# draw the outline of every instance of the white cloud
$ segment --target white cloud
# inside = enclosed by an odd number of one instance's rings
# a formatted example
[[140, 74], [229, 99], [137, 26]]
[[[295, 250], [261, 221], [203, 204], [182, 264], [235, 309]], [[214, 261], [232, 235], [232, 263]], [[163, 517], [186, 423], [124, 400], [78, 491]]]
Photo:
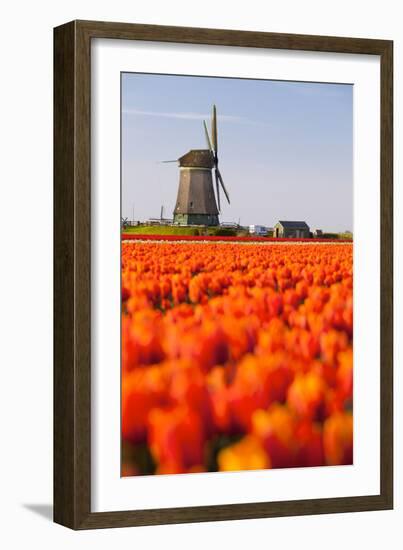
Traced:
[[[122, 113], [126, 115], [147, 116], [169, 118], [175, 119], [190, 120], [209, 120], [210, 116], [209, 114], [205, 114], [192, 112], [164, 112], [152, 111], [133, 109], [123, 109]], [[242, 117], [234, 115], [229, 115], [221, 114], [217, 117], [219, 122], [230, 122], [244, 124], [250, 124], [254, 125], [259, 123]]]

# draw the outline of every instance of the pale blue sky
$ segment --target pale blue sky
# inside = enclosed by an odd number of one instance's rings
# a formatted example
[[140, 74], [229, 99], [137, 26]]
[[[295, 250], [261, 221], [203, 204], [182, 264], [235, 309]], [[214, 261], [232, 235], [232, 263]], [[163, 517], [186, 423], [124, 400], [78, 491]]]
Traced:
[[230, 195], [231, 205], [222, 200], [221, 222], [241, 221], [242, 225], [257, 224], [272, 226], [279, 220], [305, 220], [312, 229], [319, 228], [330, 231], [353, 230], [352, 137], [353, 89], [351, 85], [275, 81], [124, 73], [122, 77], [122, 216], [142, 220], [159, 216], [163, 204], [165, 217], [172, 217], [179, 180], [179, 170], [176, 164], [163, 164], [158, 161], [176, 159], [191, 149], [206, 148], [202, 119], [207, 118], [209, 124], [212, 104], [217, 105], [220, 171]]

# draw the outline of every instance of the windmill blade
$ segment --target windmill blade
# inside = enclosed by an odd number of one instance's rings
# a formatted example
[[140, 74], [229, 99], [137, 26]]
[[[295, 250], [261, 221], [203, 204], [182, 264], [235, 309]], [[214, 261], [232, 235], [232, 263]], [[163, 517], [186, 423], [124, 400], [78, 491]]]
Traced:
[[178, 160], [176, 159], [174, 160], [168, 160], [158, 161], [161, 163], [169, 163], [178, 162]]
[[218, 148], [217, 133], [217, 124], [216, 107], [214, 104], [213, 106], [212, 121], [211, 125], [212, 143], [214, 151], [215, 157], [217, 159]]
[[212, 154], [213, 152], [212, 146], [211, 142], [207, 127], [205, 120], [203, 120], [203, 122], [205, 133], [206, 140], [209, 150], [210, 150]]
[[219, 182], [218, 178], [217, 169], [215, 171], [215, 179], [217, 198], [218, 208], [219, 212], [221, 211], [220, 198]]
[[227, 200], [230, 205], [230, 202], [229, 195], [225, 186], [220, 172], [218, 168], [216, 168], [216, 173], [220, 182]]

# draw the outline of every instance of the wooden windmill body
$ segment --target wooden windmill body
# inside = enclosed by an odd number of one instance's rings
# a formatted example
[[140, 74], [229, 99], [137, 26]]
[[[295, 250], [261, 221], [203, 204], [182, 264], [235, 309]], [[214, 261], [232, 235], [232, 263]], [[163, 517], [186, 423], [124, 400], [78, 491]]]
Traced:
[[178, 191], [173, 218], [174, 224], [185, 225], [203, 225], [214, 226], [219, 225], [219, 212], [216, 201], [213, 186], [212, 171], [214, 163], [209, 150], [192, 150], [187, 153], [178, 159], [180, 170], [180, 175]]
[[[218, 168], [217, 143], [217, 126], [216, 109], [213, 105], [212, 130], [212, 143], [204, 120], [204, 126], [208, 149], [192, 149], [178, 159], [180, 174], [177, 198], [173, 214], [173, 223], [179, 225], [196, 225], [215, 226], [219, 225], [220, 199], [220, 184], [228, 201], [229, 197]], [[213, 177], [213, 170], [216, 184], [216, 197], [214, 192]]]

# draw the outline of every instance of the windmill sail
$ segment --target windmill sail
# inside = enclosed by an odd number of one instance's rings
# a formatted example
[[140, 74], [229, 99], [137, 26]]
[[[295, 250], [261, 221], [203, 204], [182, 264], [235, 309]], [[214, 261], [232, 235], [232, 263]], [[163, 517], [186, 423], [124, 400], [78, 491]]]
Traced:
[[[209, 225], [216, 226], [220, 225], [218, 214], [221, 210], [221, 190], [224, 194], [226, 199], [230, 203], [229, 195], [218, 167], [218, 142], [217, 119], [217, 108], [213, 105], [210, 131], [204, 119], [203, 122], [204, 131], [207, 148], [203, 149], [193, 149], [181, 156], [176, 160], [166, 160], [161, 162], [178, 162], [180, 170], [180, 174], [177, 198], [173, 213], [173, 223], [181, 225]], [[161, 219], [163, 214], [161, 211]]]
[[203, 122], [207, 144], [213, 158], [215, 174], [216, 190], [218, 207], [219, 211], [221, 210], [220, 205], [220, 197], [219, 190], [221, 185], [226, 198], [229, 204], [230, 204], [229, 194], [225, 186], [220, 172], [218, 168], [218, 146], [217, 123], [217, 116], [216, 107], [217, 106], [213, 105], [212, 117], [211, 126], [211, 133], [212, 137], [211, 141], [210, 138], [206, 123], [203, 119]]
[[220, 171], [216, 167], [216, 173], [218, 177], [222, 187], [225, 195], [229, 204], [230, 204], [229, 194], [228, 193], [223, 181]]
[[217, 170], [215, 170], [215, 181], [216, 187], [217, 199], [219, 213], [221, 211], [220, 200], [219, 182], [218, 177]]
[[212, 122], [211, 126], [212, 140], [212, 144], [213, 146], [216, 163], [218, 162], [218, 156], [217, 158], [218, 150], [217, 129], [216, 105], [213, 105]]
[[207, 127], [205, 120], [203, 120], [203, 123], [205, 132], [206, 140], [208, 147], [212, 154], [213, 154], [213, 151], [209, 135]]

